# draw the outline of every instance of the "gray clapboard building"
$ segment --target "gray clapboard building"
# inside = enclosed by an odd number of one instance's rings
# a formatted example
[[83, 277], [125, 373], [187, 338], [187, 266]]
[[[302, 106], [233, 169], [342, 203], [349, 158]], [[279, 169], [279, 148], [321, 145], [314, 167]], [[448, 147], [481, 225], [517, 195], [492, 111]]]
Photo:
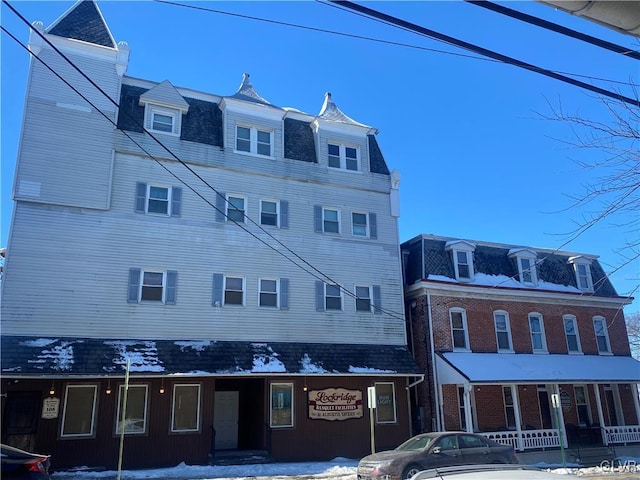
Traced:
[[[389, 170], [376, 139], [376, 129], [349, 118], [327, 93], [317, 115], [275, 105], [259, 95], [246, 74], [235, 94], [221, 95], [174, 86], [170, 80], [154, 81], [126, 77], [130, 47], [115, 41], [95, 1], [79, 1], [50, 26], [33, 25], [29, 46], [32, 54], [13, 197], [15, 202], [2, 288], [2, 442], [51, 454], [56, 469], [81, 465], [112, 468], [116, 465], [120, 432], [125, 432], [124, 468], [208, 462], [225, 450], [257, 450], [278, 460], [326, 459], [366, 454], [369, 447], [368, 388], [373, 386], [378, 406], [373, 414], [381, 448], [395, 446], [410, 434], [407, 386], [422, 379], [407, 347], [398, 234], [398, 174]], [[125, 404], [125, 373], [130, 374]]]

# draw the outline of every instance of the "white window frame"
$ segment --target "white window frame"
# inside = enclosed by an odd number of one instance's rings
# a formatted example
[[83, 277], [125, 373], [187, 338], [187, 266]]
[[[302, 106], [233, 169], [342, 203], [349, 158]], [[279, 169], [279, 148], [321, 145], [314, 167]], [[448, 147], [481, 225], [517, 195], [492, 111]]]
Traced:
[[[158, 133], [166, 135], [176, 136], [180, 136], [180, 125], [181, 113], [177, 110], [169, 109], [150, 104], [146, 104], [145, 110], [146, 109], [148, 117], [148, 130], [154, 133]], [[157, 114], [171, 118], [171, 129], [169, 130], [158, 129], [154, 128], [156, 124], [155, 118]], [[167, 125], [161, 122], [158, 124]]]
[[[565, 335], [567, 350], [569, 354], [582, 354], [582, 348], [578, 328], [577, 319], [575, 315], [566, 314], [568, 315], [563, 315], [563, 327]], [[571, 335], [576, 337], [575, 338], [577, 345], [577, 350], [571, 350], [570, 345], [569, 339], [569, 335], [567, 331], [567, 322], [571, 322], [573, 324], [574, 334]]]
[[[270, 408], [269, 412], [270, 420], [270, 428], [290, 428], [294, 426], [295, 412], [295, 392], [293, 387], [293, 383], [286, 383], [271, 383], [269, 391], [269, 403]], [[274, 405], [274, 387], [281, 387], [279, 388], [287, 387], [290, 395], [290, 401], [291, 421], [287, 424], [274, 424], [273, 414], [275, 409], [284, 409], [284, 397], [276, 400]], [[279, 400], [283, 400], [281, 404], [277, 404]]]
[[573, 266], [576, 279], [576, 284], [578, 289], [585, 292], [593, 292], [593, 282], [591, 268], [592, 260], [583, 256], [578, 256], [569, 258], [569, 261]]
[[[341, 226], [341, 213], [340, 209], [329, 207], [322, 207], [322, 229], [323, 233], [335, 234], [337, 235], [341, 234], [342, 229]], [[326, 222], [337, 223], [337, 232], [327, 231], [326, 226]], [[338, 221], [330, 220], [326, 220], [326, 212], [335, 212]]]
[[[532, 286], [536, 286], [538, 282], [537, 276], [536, 265], [536, 257], [532, 256], [525, 255], [521, 255], [517, 257], [517, 263], [518, 265], [520, 282], [524, 285]], [[524, 265], [524, 262], [528, 262], [528, 265]], [[527, 274], [529, 278], [526, 278]]]
[[[248, 211], [247, 206], [248, 202], [246, 196], [233, 194], [227, 194], [226, 198], [225, 209], [225, 217], [227, 221], [238, 223], [246, 223], [246, 219], [248, 216]], [[230, 211], [237, 212], [242, 212], [242, 219], [238, 220], [229, 216]], [[243, 200], [243, 209], [238, 209], [232, 201], [232, 199]]]
[[[246, 280], [244, 276], [234, 275], [224, 275], [223, 280], [224, 280], [223, 287], [223, 305], [236, 306], [245, 306], [246, 294]], [[234, 293], [241, 292], [242, 299], [241, 304], [235, 303], [227, 303], [227, 291]], [[227, 283], [229, 279], [240, 279], [242, 282], [242, 286], [241, 290], [227, 288]]]
[[[167, 286], [167, 272], [165, 271], [147, 270], [141, 269], [140, 274], [140, 280], [139, 293], [138, 297], [140, 302], [165, 303]], [[162, 282], [160, 286], [156, 286], [151, 284], [145, 285], [145, 274], [162, 274]], [[154, 299], [144, 298], [143, 297], [145, 287], [156, 289], [162, 289], [161, 298], [158, 300]]]
[[[201, 410], [201, 384], [195, 383], [178, 383], [173, 385], [172, 411], [171, 416], [171, 433], [200, 432]], [[195, 428], [187, 428], [183, 429], [175, 427], [176, 411], [176, 401], [177, 397], [176, 392], [181, 387], [197, 387], [197, 393], [196, 418], [196, 424]]]
[[[280, 309], [280, 282], [278, 278], [260, 278], [258, 281], [258, 305], [260, 308], [275, 309]], [[262, 305], [262, 294], [269, 295], [274, 295], [276, 300], [276, 305]], [[275, 282], [275, 292], [267, 291], [263, 291], [262, 281]]]
[[[532, 350], [533, 353], [548, 353], [548, 349], [546, 340], [546, 336], [544, 328], [544, 319], [541, 313], [536, 312], [532, 312], [528, 314], [529, 331], [531, 340]], [[537, 318], [539, 320], [540, 332], [535, 332], [533, 331], [531, 322], [533, 318]], [[534, 334], [540, 336], [541, 342], [541, 348], [535, 349]]]
[[[370, 234], [369, 223], [369, 217], [368, 213], [357, 211], [353, 211], [351, 214], [352, 236], [362, 238], [368, 238]], [[362, 215], [365, 221], [364, 226], [364, 233], [356, 233], [356, 225], [360, 228], [362, 228], [362, 224], [356, 224], [354, 216], [356, 215]]]
[[[475, 277], [473, 255], [475, 248], [474, 244], [464, 241], [449, 241], [445, 246], [445, 250], [451, 251], [455, 277], [457, 281], [466, 282], [473, 282]], [[461, 276], [460, 271], [460, 265], [468, 265], [469, 275], [470, 276], [466, 277]], [[458, 254], [464, 253], [466, 257], [466, 264], [461, 263]]]
[[[355, 302], [356, 312], [363, 313], [369, 313], [373, 312], [373, 299], [372, 297], [373, 289], [371, 285], [355, 285], [354, 288]], [[368, 301], [369, 305], [368, 309], [358, 309], [358, 302], [363, 300]], [[358, 294], [358, 289], [367, 289], [367, 297], [363, 297]]]
[[[498, 352], [504, 352], [513, 353], [513, 342], [512, 335], [510, 327], [510, 321], [508, 312], [502, 310], [498, 310], [493, 312], [494, 322], [494, 329], [496, 337], [497, 347]], [[508, 344], [508, 348], [502, 348], [500, 345], [500, 333], [505, 334], [507, 338]], [[498, 330], [498, 317], [504, 317], [504, 330]]]
[[[273, 129], [262, 127], [258, 127], [240, 123], [236, 124], [234, 146], [234, 153], [270, 158], [274, 158], [274, 133]], [[249, 150], [238, 150], [238, 129], [241, 128], [249, 130]], [[258, 137], [259, 132], [264, 133], [269, 135], [269, 153], [268, 155], [258, 152], [259, 145], [264, 145], [264, 142], [259, 142]]]
[[[323, 283], [324, 287], [324, 303], [325, 311], [330, 311], [336, 312], [344, 310], [344, 306], [343, 289], [341, 285], [337, 284], [333, 284]], [[333, 299], [338, 298], [340, 299], [340, 309], [334, 308], [328, 308], [328, 304], [327, 302], [329, 298]], [[333, 288], [338, 289], [339, 296], [333, 295], [329, 296], [328, 291], [329, 287]]]
[[[172, 187], [170, 186], [155, 184], [147, 184], [147, 188], [145, 202], [145, 214], [164, 216], [171, 216], [172, 198]], [[158, 202], [166, 202], [166, 212], [160, 212], [150, 211], [149, 205], [152, 200]], [[167, 194], [167, 199], [156, 199], [151, 197], [151, 189], [162, 189], [166, 190]]]
[[[360, 147], [355, 145], [329, 141], [327, 144], [327, 167], [334, 170], [340, 170], [350, 172], [361, 172], [361, 158]], [[355, 156], [356, 168], [348, 168], [347, 160], [354, 160], [353, 157], [347, 157], [347, 149], [351, 149], [355, 150], [356, 158]], [[338, 147], [339, 155], [329, 155], [330, 146]], [[339, 166], [331, 166], [330, 163], [331, 158], [337, 158], [339, 162]]]
[[[70, 384], [65, 386], [65, 396], [60, 429], [60, 434], [61, 438], [90, 438], [95, 436], [97, 405], [97, 385], [93, 384]], [[93, 395], [92, 410], [89, 431], [86, 433], [65, 433], [66, 420], [69, 409], [73, 407], [68, 405], [69, 395], [69, 391], [76, 388], [93, 389]], [[73, 412], [77, 412], [77, 408], [73, 408]]]
[[[149, 399], [148, 384], [128, 384], [127, 403], [131, 398], [131, 391], [134, 389], [144, 389], [144, 411], [142, 420], [143, 424], [142, 430], [138, 431], [131, 431], [125, 428], [124, 435], [143, 435], [147, 433], [148, 427], [148, 407]], [[118, 395], [116, 413], [116, 426], [115, 431], [118, 435], [122, 433], [121, 424], [121, 412], [120, 412], [124, 399], [124, 393], [125, 385], [121, 384], [118, 389]]]
[[[466, 311], [464, 308], [454, 307], [449, 310], [449, 320], [451, 334], [452, 344], [453, 351], [470, 351], [469, 335]], [[455, 346], [455, 341], [453, 318], [453, 313], [458, 313], [461, 315], [462, 323], [462, 328], [464, 335], [465, 347]], [[454, 329], [458, 331], [461, 329], [457, 328], [458, 329]]]
[[[608, 328], [606, 319], [602, 316], [593, 316], [593, 324], [595, 340], [599, 355], [612, 355], [612, 352], [610, 340], [608, 333]], [[600, 342], [598, 340], [599, 336], [603, 338], [606, 345], [606, 350], [601, 350], [600, 346]], [[601, 322], [602, 328], [602, 334], [599, 334], [596, 324]]]
[[[260, 199], [260, 225], [265, 226], [270, 226], [278, 228], [280, 227], [280, 203], [278, 200], [268, 199]], [[263, 222], [263, 214], [270, 215], [274, 215], [274, 212], [264, 212], [264, 203], [267, 202], [271, 204], [275, 204], [275, 218], [276, 222], [275, 225], [268, 223]]]
[[393, 424], [397, 423], [397, 410], [395, 390], [395, 384], [392, 382], [375, 382], [374, 385], [375, 389], [376, 401], [377, 406], [383, 405], [383, 402], [381, 402], [381, 398], [378, 392], [378, 386], [380, 385], [391, 386], [391, 398], [390, 400], [393, 406], [393, 419], [385, 420], [380, 420], [379, 415], [380, 408], [376, 408], [376, 424]]

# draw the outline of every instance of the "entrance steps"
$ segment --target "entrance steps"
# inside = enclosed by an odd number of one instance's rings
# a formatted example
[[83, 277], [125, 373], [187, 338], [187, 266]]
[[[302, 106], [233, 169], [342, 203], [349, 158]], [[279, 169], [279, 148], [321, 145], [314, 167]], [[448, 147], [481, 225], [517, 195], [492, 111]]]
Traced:
[[575, 448], [570, 450], [570, 455], [576, 462], [583, 466], [588, 467], [597, 466], [602, 464], [602, 462], [609, 462], [610, 465], [616, 457], [616, 453], [614, 448], [605, 446], [601, 446], [599, 447], [591, 447]]
[[254, 464], [273, 463], [274, 459], [270, 456], [268, 452], [264, 450], [219, 450], [209, 457], [209, 464], [222, 466], [227, 465], [245, 465]]

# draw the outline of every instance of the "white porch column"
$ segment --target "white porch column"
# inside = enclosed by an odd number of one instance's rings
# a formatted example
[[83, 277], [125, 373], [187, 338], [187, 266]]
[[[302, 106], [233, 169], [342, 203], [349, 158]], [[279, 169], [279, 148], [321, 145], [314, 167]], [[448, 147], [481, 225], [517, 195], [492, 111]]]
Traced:
[[633, 398], [636, 415], [636, 425], [640, 425], [640, 407], [639, 394], [638, 396], [640, 384], [632, 384], [634, 383], [630, 384], [630, 388], [632, 389], [632, 398]]
[[605, 426], [601, 400], [600, 395], [600, 390], [598, 384], [593, 384], [596, 402], [598, 414], [598, 420], [601, 427], [600, 434], [603, 441], [603, 445], [608, 446], [607, 436], [605, 433]]
[[519, 398], [517, 385], [510, 385], [512, 397], [514, 402], [514, 413], [516, 425], [517, 437], [518, 450], [522, 451], [523, 449], [522, 431], [520, 410], [519, 403]]
[[568, 446], [568, 443], [566, 431], [564, 424], [563, 409], [562, 409], [559, 384], [553, 384], [553, 390], [555, 394], [557, 394], [558, 398], [557, 415], [558, 415], [557, 420], [560, 424], [556, 426], [562, 433], [562, 437], [560, 440], [565, 448]]
[[464, 385], [464, 393], [463, 397], [465, 416], [466, 427], [466, 431], [472, 433], [473, 431], [473, 418], [471, 408], [471, 396], [470, 394], [472, 390], [473, 386], [469, 383]]

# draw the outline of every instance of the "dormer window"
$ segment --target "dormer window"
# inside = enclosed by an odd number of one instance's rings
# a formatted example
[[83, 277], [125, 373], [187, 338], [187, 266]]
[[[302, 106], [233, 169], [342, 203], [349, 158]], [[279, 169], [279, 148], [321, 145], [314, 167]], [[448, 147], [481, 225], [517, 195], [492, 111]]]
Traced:
[[518, 268], [520, 283], [527, 286], [536, 286], [538, 281], [537, 275], [536, 264], [537, 256], [535, 252], [527, 249], [514, 249], [509, 251], [508, 256], [516, 258]]
[[176, 135], [180, 135], [181, 112], [177, 110], [155, 106], [156, 105], [147, 104], [145, 111], [146, 120], [145, 124], [147, 129], [155, 133], [163, 133]]
[[341, 169], [352, 171], [359, 171], [360, 156], [359, 155], [359, 149], [355, 147], [338, 144], [329, 143], [327, 147], [328, 149], [328, 166], [332, 168]]
[[452, 242], [447, 242], [445, 249], [452, 252], [454, 271], [456, 279], [460, 281], [474, 281], [473, 252], [475, 249], [475, 245], [469, 242], [463, 241], [454, 241]]
[[244, 152], [257, 155], [272, 157], [273, 135], [272, 131], [247, 126], [237, 125], [236, 128], [236, 152]]
[[152, 110], [152, 130], [156, 131], [167, 132], [173, 132], [174, 125], [175, 121], [175, 117], [172, 115]]
[[144, 116], [144, 125], [147, 130], [154, 133], [159, 133], [180, 136], [181, 130], [182, 115], [187, 113], [189, 109], [188, 103], [170, 82], [165, 81], [148, 90], [140, 96], [139, 105], [144, 107], [145, 111]]
[[591, 259], [581, 256], [569, 258], [569, 262], [573, 264], [574, 270], [576, 277], [576, 282], [578, 289], [587, 292], [593, 292], [593, 284], [590, 267], [592, 262]]

